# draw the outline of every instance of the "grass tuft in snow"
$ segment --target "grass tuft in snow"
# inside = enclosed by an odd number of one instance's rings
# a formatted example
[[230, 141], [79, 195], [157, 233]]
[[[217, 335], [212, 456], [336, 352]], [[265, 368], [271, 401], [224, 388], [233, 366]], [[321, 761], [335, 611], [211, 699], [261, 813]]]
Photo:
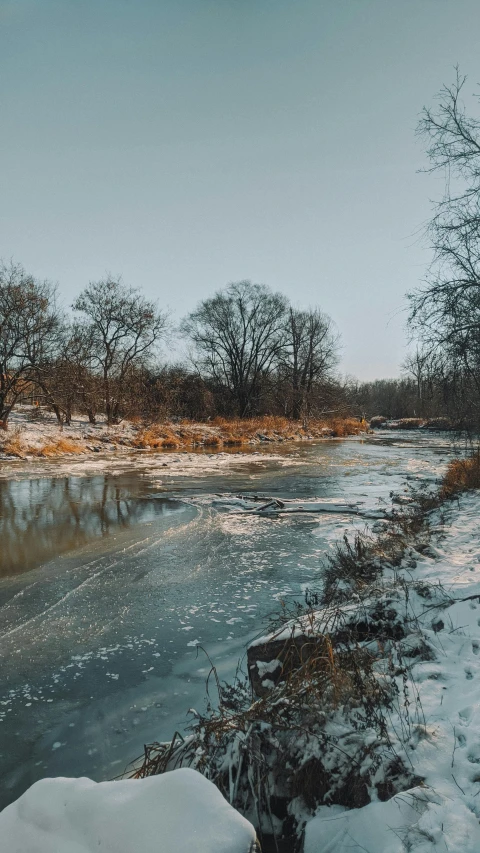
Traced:
[[445, 498], [451, 497], [461, 492], [480, 488], [480, 449], [465, 459], [457, 459], [451, 462], [448, 467], [442, 482], [441, 491], [441, 495]]

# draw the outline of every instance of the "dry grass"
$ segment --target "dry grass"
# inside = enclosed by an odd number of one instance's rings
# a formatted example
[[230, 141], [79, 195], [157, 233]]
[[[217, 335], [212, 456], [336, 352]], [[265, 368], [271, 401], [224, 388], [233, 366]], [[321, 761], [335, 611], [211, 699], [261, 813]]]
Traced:
[[306, 427], [299, 421], [291, 421], [284, 417], [274, 416], [264, 416], [255, 418], [243, 419], [238, 418], [232, 419], [217, 418], [205, 427], [205, 431], [199, 440], [193, 442], [189, 441], [189, 427], [185, 424], [181, 436], [183, 444], [193, 443], [208, 446], [239, 446], [266, 441], [304, 440], [309, 438], [342, 437], [359, 434], [366, 431], [367, 427], [366, 423], [353, 418], [337, 418], [332, 420], [318, 419], [311, 419]]
[[282, 417], [272, 416], [265, 416], [261, 417], [244, 419], [237, 418], [231, 419], [217, 418], [212, 422], [213, 426], [217, 427], [222, 435], [227, 435], [237, 443], [246, 443], [253, 440], [260, 434], [273, 439], [278, 436], [283, 437], [287, 434], [291, 435], [295, 430], [295, 424], [287, 419]]
[[366, 431], [367, 427], [365, 423], [353, 418], [311, 419], [306, 427], [299, 421], [293, 421], [283, 417], [273, 416], [265, 416], [260, 418], [244, 419], [228, 419], [217, 418], [213, 421], [214, 425], [219, 427], [221, 431], [228, 431], [235, 443], [242, 443], [255, 440], [261, 435], [271, 440], [296, 440], [308, 437], [324, 437], [328, 435], [335, 437], [344, 437], [361, 433]]
[[464, 460], [458, 459], [451, 462], [448, 467], [441, 486], [440, 493], [443, 498], [448, 498], [463, 491], [476, 489], [480, 489], [480, 449]]
[[219, 447], [224, 443], [221, 437], [217, 435], [206, 435], [201, 443], [205, 446], [215, 447]]
[[333, 437], [345, 437], [351, 435], [356, 435], [366, 431], [367, 426], [366, 426], [365, 422], [352, 418], [335, 418], [327, 423], [326, 426], [330, 427], [332, 430]]
[[46, 458], [56, 457], [68, 454], [77, 454], [85, 452], [85, 448], [81, 443], [64, 437], [54, 438], [41, 444], [32, 444], [28, 442], [27, 438], [23, 436], [21, 430], [16, 430], [8, 435], [1, 445], [2, 452], [10, 456], [18, 458], [23, 458], [27, 456]]
[[237, 418], [227, 419], [218, 417], [207, 424], [194, 423], [184, 420], [180, 424], [164, 423], [152, 424], [140, 429], [132, 443], [135, 448], [152, 450], [173, 449], [184, 447], [210, 447], [215, 448], [241, 446], [247, 444], [253, 444], [263, 441], [280, 441], [324, 437], [344, 437], [357, 434], [366, 430], [366, 424], [352, 418], [338, 418], [331, 421], [316, 419], [309, 422], [307, 430], [300, 421], [291, 421], [284, 417], [272, 416], [243, 419]]
[[15, 430], [15, 431], [7, 435], [6, 439], [2, 442], [1, 446], [2, 452], [8, 455], [19, 458], [23, 457], [25, 454], [25, 447], [19, 430]]
[[157, 425], [140, 430], [132, 443], [134, 447], [141, 449], [149, 449], [178, 448], [181, 444], [179, 437], [174, 434], [170, 428]]
[[39, 447], [33, 448], [29, 448], [27, 452], [32, 455], [42, 457], [54, 457], [66, 454], [77, 454], [86, 452], [84, 446], [77, 442], [67, 438], [59, 438], [54, 440], [50, 441]]
[[[218, 449], [255, 444], [265, 441], [276, 442], [309, 440], [313, 438], [344, 437], [366, 431], [366, 424], [352, 418], [337, 418], [330, 421], [323, 419], [311, 419], [305, 428], [300, 421], [291, 421], [283, 417], [265, 416], [251, 419], [229, 419], [217, 418], [213, 421], [205, 424], [186, 421], [175, 423], [155, 423], [141, 426], [138, 422], [131, 421], [131, 426], [136, 427], [136, 434], [130, 441], [125, 435], [119, 442], [123, 445], [129, 445], [137, 449], [158, 451], [200, 447]], [[0, 448], [7, 455], [22, 458], [26, 456], [51, 457], [84, 452], [88, 450], [82, 442], [62, 436], [53, 436], [42, 443], [28, 439], [28, 431], [16, 430], [5, 434], [3, 443], [0, 436]], [[118, 437], [109, 435], [108, 440], [110, 444], [117, 444]]]
[[223, 444], [226, 446], [241, 446], [244, 442], [241, 436], [237, 436], [230, 434], [226, 434], [223, 439]]

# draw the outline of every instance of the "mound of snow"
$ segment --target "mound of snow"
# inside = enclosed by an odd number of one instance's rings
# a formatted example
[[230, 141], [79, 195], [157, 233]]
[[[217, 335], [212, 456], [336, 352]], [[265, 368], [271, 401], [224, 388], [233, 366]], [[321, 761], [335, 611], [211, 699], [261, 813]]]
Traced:
[[44, 779], [36, 783], [14, 803], [0, 813], [0, 850], [11, 853], [121, 853], [248, 853], [254, 850], [255, 832], [251, 824], [231, 807], [214, 785], [194, 770], [179, 769], [166, 774], [145, 779], [96, 783], [86, 778], [64, 778]]
[[386, 802], [373, 802], [363, 808], [343, 811], [341, 807], [321, 807], [316, 816], [307, 824], [304, 853], [386, 853], [405, 853], [410, 850], [419, 853], [477, 853], [480, 849], [480, 830], [477, 818], [460, 800], [452, 789], [443, 795], [430, 789], [416, 788], [398, 795]]

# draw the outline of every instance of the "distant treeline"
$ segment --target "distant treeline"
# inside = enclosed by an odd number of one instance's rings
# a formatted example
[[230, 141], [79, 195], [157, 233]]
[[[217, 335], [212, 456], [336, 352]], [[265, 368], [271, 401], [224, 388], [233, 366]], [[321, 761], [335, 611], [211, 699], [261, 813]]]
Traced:
[[[311, 418], [345, 417], [430, 418], [446, 416], [458, 423], [470, 424], [477, 414], [477, 375], [437, 347], [418, 351], [405, 362], [403, 378], [361, 383], [338, 376], [339, 336], [331, 319], [318, 308], [303, 310], [293, 307], [283, 295], [247, 281], [233, 283], [202, 302], [173, 330], [167, 315], [139, 291], [111, 278], [90, 283], [76, 300], [69, 315], [59, 307], [55, 288], [28, 275], [20, 265], [0, 265], [0, 423], [7, 429], [9, 415], [18, 402], [40, 402], [54, 411], [59, 423], [69, 423], [74, 412], [85, 413], [93, 424], [100, 413], [111, 425], [128, 416], [150, 421], [174, 417], [201, 420], [222, 417], [251, 417], [277, 414], [307, 424]], [[161, 352], [169, 346], [173, 335], [181, 336], [191, 353], [186, 364], [162, 363]]]
[[[93, 424], [101, 413], [111, 425], [128, 416], [150, 421], [176, 417], [204, 421], [216, 417], [251, 417], [277, 415], [306, 423], [313, 418], [345, 417], [430, 418], [445, 416], [467, 423], [475, 416], [477, 395], [476, 375], [463, 369], [461, 364], [434, 349], [419, 351], [405, 363], [403, 378], [362, 383], [342, 380], [338, 374], [339, 336], [331, 319], [317, 307], [304, 310], [293, 307], [283, 295], [247, 281], [233, 283], [202, 302], [174, 330], [166, 312], [118, 279], [109, 278], [90, 283], [75, 301], [69, 314], [60, 308], [54, 286], [28, 275], [19, 264], [0, 265], [0, 423], [7, 429], [9, 415], [18, 402], [40, 402], [54, 411], [59, 423], [69, 423], [74, 412], [84, 413]], [[174, 334], [182, 338], [191, 354], [186, 364], [165, 363], [165, 355]]]
[[[41, 401], [54, 411], [60, 423], [69, 423], [75, 410], [86, 414], [92, 423], [101, 412], [111, 425], [128, 416], [150, 420], [173, 417], [205, 420], [217, 416], [242, 418], [274, 413], [300, 420], [347, 412], [349, 408], [346, 391], [336, 375], [340, 339], [331, 319], [318, 308], [303, 310], [293, 307], [283, 295], [248, 281], [233, 283], [202, 302], [173, 330], [166, 312], [118, 279], [109, 278], [90, 283], [76, 300], [69, 315], [59, 307], [55, 288], [48, 282], [37, 281], [18, 264], [0, 265], [0, 422], [7, 429], [9, 415], [19, 401]], [[191, 352], [187, 365], [162, 364], [161, 349], [168, 347], [174, 334], [181, 336]]]
[[397, 379], [385, 379], [362, 383], [349, 382], [346, 389], [346, 394], [352, 413], [361, 414], [369, 420], [373, 417], [381, 415], [389, 419], [419, 418], [424, 419], [447, 418], [453, 426], [464, 427], [477, 426], [476, 387], [469, 377], [459, 372], [451, 374], [445, 371], [433, 372], [431, 362], [423, 361], [420, 368], [414, 357], [404, 365], [403, 376]]

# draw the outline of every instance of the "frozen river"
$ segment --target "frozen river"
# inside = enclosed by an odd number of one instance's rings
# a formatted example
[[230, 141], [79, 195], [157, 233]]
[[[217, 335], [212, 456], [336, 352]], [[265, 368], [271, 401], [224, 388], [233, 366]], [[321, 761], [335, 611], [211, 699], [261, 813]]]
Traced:
[[[333, 498], [360, 501], [368, 511], [408, 481], [436, 478], [453, 452], [446, 437], [391, 433], [357, 439], [275, 447], [244, 457], [240, 454], [191, 456], [178, 454], [166, 468], [161, 454], [98, 459], [94, 463], [36, 463], [36, 468], [5, 462], [0, 469], [0, 740], [1, 808], [38, 778], [53, 775], [86, 775], [99, 781], [120, 774], [129, 760], [141, 753], [145, 742], [167, 738], [177, 729], [184, 729], [189, 707], [204, 708], [205, 677], [211, 667], [200, 645], [214, 662], [222, 679], [233, 674], [248, 641], [261, 631], [267, 616], [285, 599], [302, 598], [306, 587], [314, 586], [326, 554], [353, 519], [346, 515], [293, 515], [270, 518], [244, 514], [228, 499], [239, 494], [262, 494], [285, 498]], [[361, 514], [353, 521], [365, 525]]]

